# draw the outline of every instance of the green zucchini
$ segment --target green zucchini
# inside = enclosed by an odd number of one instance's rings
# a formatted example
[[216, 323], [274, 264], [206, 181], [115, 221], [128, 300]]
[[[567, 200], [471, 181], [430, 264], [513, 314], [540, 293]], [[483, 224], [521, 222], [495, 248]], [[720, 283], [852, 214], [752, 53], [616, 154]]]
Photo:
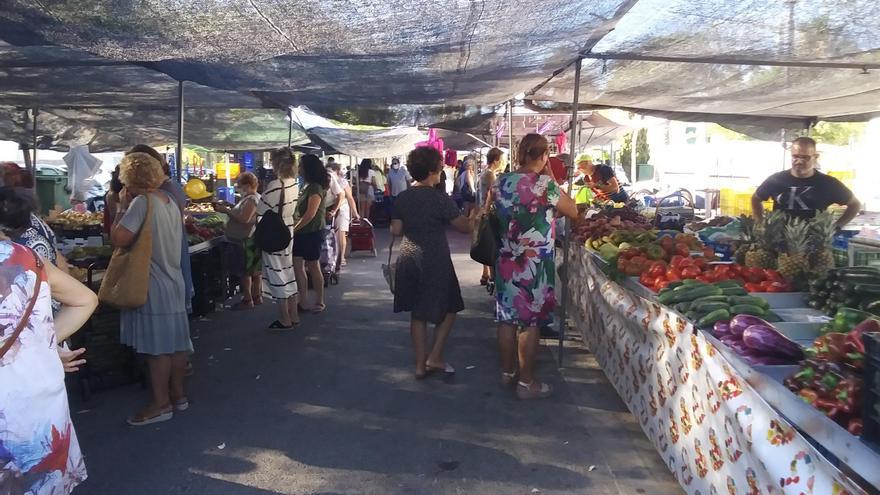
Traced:
[[704, 282], [694, 279], [685, 279], [681, 281], [684, 286], [689, 286], [696, 285], [705, 284]]
[[721, 280], [723, 281], [718, 281], [711, 284], [722, 288], [733, 287], [743, 287], [740, 283], [735, 280]]
[[856, 283], [853, 288], [853, 293], [858, 295], [873, 296], [880, 296], [880, 284], [868, 283]]
[[857, 272], [853, 273], [849, 273], [843, 274], [838, 277], [838, 281], [843, 282], [857, 283], [874, 284], [880, 284], [880, 274], [876, 273], [862, 273]]
[[657, 301], [665, 305], [673, 305], [677, 303], [693, 301], [702, 297], [721, 295], [723, 290], [717, 287], [705, 284], [700, 284], [687, 287], [685, 286], [659, 296]]
[[843, 303], [848, 307], [857, 308], [861, 305], [865, 298], [855, 295], [857, 296], [849, 296]]
[[689, 302], [683, 302], [681, 303], [675, 304], [674, 309], [680, 313], [684, 314], [688, 312], [690, 309], [691, 303]]
[[723, 295], [728, 296], [745, 296], [749, 293], [742, 287], [729, 287], [727, 288], [721, 289]]
[[719, 321], [723, 321], [730, 320], [732, 314], [726, 309], [718, 309], [707, 314], [701, 318], [697, 322], [697, 326], [701, 328], [708, 327]]
[[761, 317], [766, 314], [767, 310], [762, 307], [754, 305], [744, 304], [737, 304], [739, 305], [730, 306], [729, 310], [731, 314], [736, 315], [743, 314], [756, 316]]
[[707, 301], [709, 302], [695, 303], [691, 305], [691, 310], [698, 313], [708, 314], [709, 313], [721, 309], [729, 309], [730, 305], [726, 302]]
[[723, 295], [714, 295], [712, 296], [707, 296], [696, 299], [693, 302], [693, 304], [704, 302], [727, 302], [728, 297]]
[[738, 305], [742, 304], [758, 306], [769, 310], [770, 306], [766, 299], [760, 297], [752, 296], [730, 296], [727, 298], [730, 305]]

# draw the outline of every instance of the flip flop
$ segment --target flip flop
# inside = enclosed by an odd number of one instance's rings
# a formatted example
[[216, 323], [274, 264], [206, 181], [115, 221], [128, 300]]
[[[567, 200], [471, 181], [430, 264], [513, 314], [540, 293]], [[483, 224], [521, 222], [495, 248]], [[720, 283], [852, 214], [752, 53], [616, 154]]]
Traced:
[[172, 401], [172, 405], [174, 410], [180, 412], [187, 410], [189, 406], [188, 398], [185, 397]]
[[531, 400], [547, 398], [552, 394], [553, 388], [549, 384], [543, 383], [539, 383], [539, 388], [533, 391], [532, 386], [534, 382], [527, 384], [519, 380], [517, 387], [516, 394], [519, 400]]
[[283, 325], [280, 321], [276, 320], [268, 326], [268, 330], [271, 332], [277, 332], [291, 330], [300, 323], [295, 321], [292, 325], [288, 326]]
[[326, 305], [324, 304], [317, 304], [317, 305], [309, 311], [313, 314], [318, 314], [323, 313], [326, 309]]
[[456, 371], [450, 364], [444, 363], [444, 367], [437, 367], [426, 364], [426, 374], [441, 373], [447, 376], [455, 375]]

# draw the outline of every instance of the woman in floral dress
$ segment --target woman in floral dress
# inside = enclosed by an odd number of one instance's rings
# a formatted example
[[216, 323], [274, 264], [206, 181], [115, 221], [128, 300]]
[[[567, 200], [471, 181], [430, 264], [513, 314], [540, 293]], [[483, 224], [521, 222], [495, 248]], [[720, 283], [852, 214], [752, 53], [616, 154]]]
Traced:
[[[495, 273], [499, 347], [501, 354], [503, 386], [511, 386], [516, 382], [516, 393], [521, 400], [548, 397], [553, 389], [547, 384], [534, 380], [534, 365], [539, 339], [538, 327], [552, 322], [555, 305], [555, 264], [554, 259], [555, 227], [554, 216], [557, 211], [570, 218], [577, 218], [576, 205], [571, 198], [561, 193], [548, 166], [549, 156], [547, 139], [537, 134], [529, 134], [522, 139], [517, 154], [519, 169], [511, 173], [501, 175], [494, 184], [490, 204], [494, 204], [500, 223], [500, 250]], [[519, 362], [517, 371], [517, 343], [519, 350]]]
[[[0, 494], [60, 495], [69, 493], [86, 478], [86, 470], [70, 416], [63, 371], [75, 371], [84, 361], [75, 361], [82, 351], [68, 352], [57, 349], [57, 344], [71, 335], [83, 325], [97, 305], [97, 298], [93, 292], [49, 263], [37, 257], [33, 251], [0, 235]], [[53, 298], [63, 305], [54, 317], [51, 302]], [[21, 320], [34, 296], [33, 308], [26, 322]], [[20, 325], [22, 331], [15, 337], [15, 331]]]

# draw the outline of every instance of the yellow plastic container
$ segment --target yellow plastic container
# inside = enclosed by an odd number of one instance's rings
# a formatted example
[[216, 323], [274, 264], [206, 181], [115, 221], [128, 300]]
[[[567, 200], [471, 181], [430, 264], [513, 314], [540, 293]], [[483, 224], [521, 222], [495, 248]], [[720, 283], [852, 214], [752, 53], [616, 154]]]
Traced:
[[[221, 162], [216, 164], [215, 165], [215, 171], [217, 179], [227, 179], [227, 172], [226, 163]], [[228, 171], [229, 175], [229, 179], [234, 179], [238, 177], [240, 173], [240, 163], [230, 162]]]
[[827, 175], [834, 177], [841, 181], [845, 185], [849, 188], [853, 188], [855, 181], [855, 171], [828, 171]]

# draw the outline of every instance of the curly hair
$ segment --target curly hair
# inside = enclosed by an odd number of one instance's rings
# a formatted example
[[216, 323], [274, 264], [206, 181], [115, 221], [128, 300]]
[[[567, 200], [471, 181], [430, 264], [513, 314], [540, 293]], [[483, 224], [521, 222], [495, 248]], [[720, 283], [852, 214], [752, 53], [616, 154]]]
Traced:
[[329, 189], [330, 183], [330, 176], [319, 157], [313, 154], [307, 154], [302, 156], [300, 160], [302, 177], [307, 184], [317, 184], [321, 186], [325, 189]]
[[165, 182], [166, 176], [163, 171], [161, 163], [148, 153], [136, 152], [125, 155], [120, 164], [120, 172], [119, 177], [121, 182], [128, 188], [133, 190], [144, 191], [156, 189]]
[[418, 147], [411, 151], [407, 158], [407, 163], [411, 176], [417, 181], [423, 181], [432, 173], [438, 172], [442, 169], [443, 163], [443, 157], [438, 150], [432, 147]]
[[281, 147], [270, 152], [270, 159], [273, 169], [278, 177], [282, 179], [294, 178], [297, 174], [296, 158], [290, 148], [286, 147]]
[[166, 176], [170, 177], [170, 167], [165, 156], [150, 146], [145, 144], [138, 144], [133, 146], [130, 150], [126, 152], [126, 155], [133, 153], [144, 153], [148, 154], [159, 161]]

